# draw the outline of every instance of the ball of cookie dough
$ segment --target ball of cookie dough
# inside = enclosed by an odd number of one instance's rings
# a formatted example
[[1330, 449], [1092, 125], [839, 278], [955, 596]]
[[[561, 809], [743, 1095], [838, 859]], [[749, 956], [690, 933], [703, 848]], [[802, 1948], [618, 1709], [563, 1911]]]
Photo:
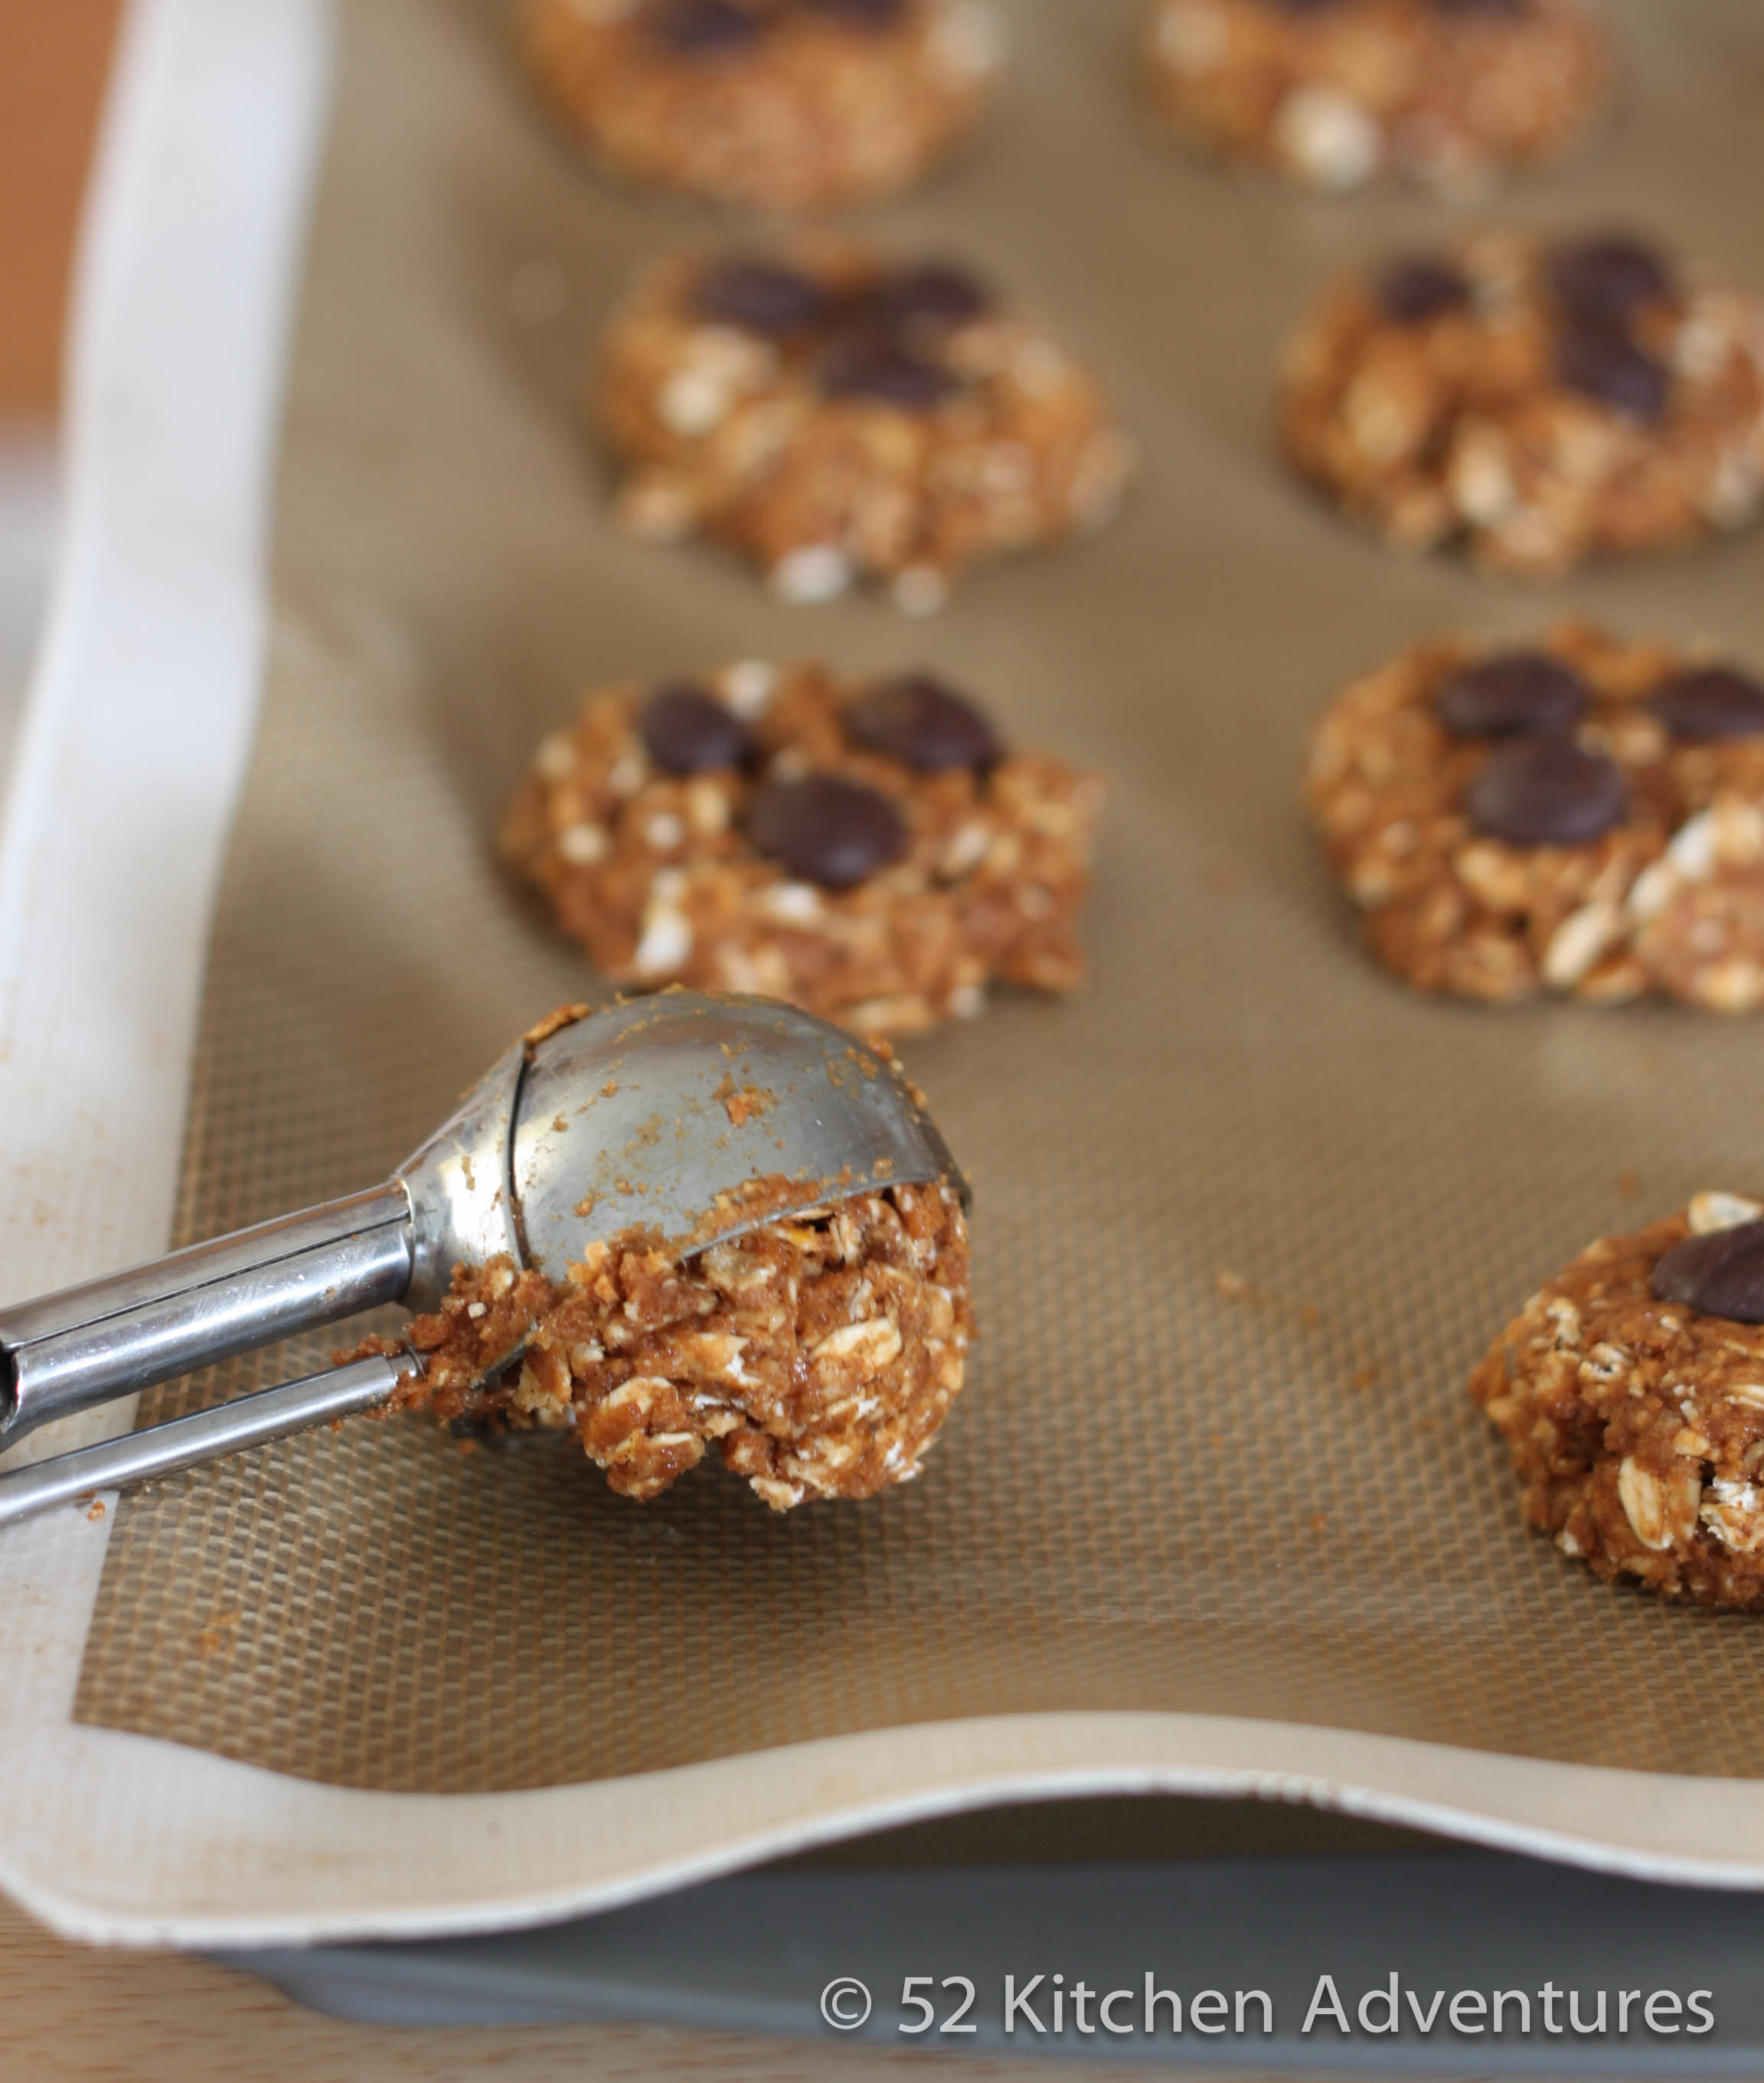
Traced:
[[601, 415], [613, 446], [628, 467], [619, 501], [621, 521], [640, 537], [666, 541], [700, 533], [727, 543], [758, 563], [780, 597], [799, 602], [828, 598], [866, 575], [882, 581], [908, 613], [933, 611], [960, 566], [1100, 526], [1114, 513], [1133, 468], [1132, 446], [1110, 421], [1096, 384], [1039, 320], [1010, 305], [972, 271], [936, 260], [907, 265], [842, 252], [676, 258], [650, 275], [611, 329], [601, 377]]
[[1546, 577], [1605, 555], [1656, 550], [1747, 525], [1764, 501], [1764, 302], [1696, 279], [1673, 256], [1625, 235], [1546, 242], [1504, 231], [1474, 236], [1450, 252], [1411, 254], [1335, 292], [1290, 344], [1283, 374], [1280, 413], [1286, 450], [1300, 471], [1352, 518], [1401, 550], [1462, 547], [1484, 568]]
[[[501, 1259], [457, 1270], [439, 1311], [412, 1320], [406, 1336], [425, 1370], [396, 1399], [462, 1426], [573, 1436], [620, 1495], [652, 1502], [714, 1447], [724, 1465], [779, 1512], [813, 1498], [863, 1499], [915, 1477], [962, 1387], [972, 1325], [967, 1227], [958, 1194], [941, 1182], [840, 1199], [685, 1256], [641, 1226], [588, 1246], [561, 1283]], [[798, 1181], [755, 1180], [747, 1198], [777, 1209], [801, 1194]], [[484, 1372], [519, 1345], [524, 1358], [499, 1374]], [[385, 1339], [370, 1339], [361, 1351], [398, 1350]]]
[[994, 981], [1064, 993], [1081, 982], [1085, 964], [1077, 933], [1102, 792], [1101, 784], [1049, 755], [1010, 749], [973, 699], [925, 674], [844, 686], [817, 665], [780, 668], [748, 661], [707, 677], [701, 685], [616, 688], [590, 696], [577, 725], [544, 742], [504, 820], [504, 856], [604, 976], [628, 987], [682, 983], [785, 999], [864, 1033], [911, 1033], [980, 1012]]
[[641, 179], [760, 208], [799, 210], [844, 205], [886, 194], [909, 184], [971, 126], [992, 96], [1005, 59], [1005, 18], [994, 0], [527, 0], [524, 37], [531, 66], [566, 119], [608, 167]]
[[1764, 1203], [1726, 1191], [1700, 1193], [1684, 1212], [1630, 1236], [1599, 1241], [1538, 1291], [1502, 1333], [1471, 1378], [1471, 1393], [1510, 1445], [1529, 1522], [1605, 1579], [1633, 1578], [1675, 1600], [1757, 1611], [1764, 1604]]
[[1548, 991], [1610, 1005], [1654, 994], [1715, 1011], [1747, 1012], [1764, 1005], [1764, 682], [1744, 666], [1567, 624], [1533, 644], [1508, 648], [1455, 638], [1419, 644], [1343, 691], [1322, 718], [1308, 764], [1306, 794], [1334, 871], [1363, 916], [1371, 949], [1396, 974], [1419, 988], [1500, 1003]]
[[1602, 96], [1610, 66], [1607, 39], [1584, 0], [1153, 0], [1144, 15], [1144, 61], [1155, 108], [1186, 135], [1318, 188], [1342, 192], [1386, 176], [1460, 189], [1481, 184], [1498, 171], [1554, 158], [1576, 140]]

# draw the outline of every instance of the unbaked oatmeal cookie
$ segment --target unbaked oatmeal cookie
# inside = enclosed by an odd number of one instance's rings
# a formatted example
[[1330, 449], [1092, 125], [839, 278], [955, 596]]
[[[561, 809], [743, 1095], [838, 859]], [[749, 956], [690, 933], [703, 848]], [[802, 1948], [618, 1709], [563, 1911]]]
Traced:
[[1038, 319], [1006, 302], [972, 272], [939, 262], [894, 264], [845, 250], [807, 255], [675, 258], [650, 273], [611, 328], [601, 371], [600, 406], [604, 429], [627, 468], [618, 511], [632, 533], [662, 542], [704, 534], [754, 560], [785, 600], [823, 601], [866, 576], [881, 581], [908, 613], [934, 611], [960, 566], [1100, 526], [1115, 513], [1134, 466], [1132, 446], [1110, 422], [1096, 383]]
[[673, 982], [785, 999], [864, 1033], [912, 1033], [982, 1011], [992, 981], [1065, 992], [1084, 974], [1077, 917], [1086, 894], [1102, 783], [1047, 754], [1008, 750], [983, 710], [926, 674], [843, 685], [819, 665], [776, 666], [750, 660], [696, 681], [596, 692], [574, 727], [544, 740], [503, 822], [502, 851], [604, 976], [645, 989]]
[[1295, 338], [1285, 355], [1280, 409], [1284, 444], [1296, 467], [1355, 520], [1405, 551], [1462, 546], [1483, 568], [1538, 576], [1556, 575], [1594, 557], [1663, 548], [1749, 523], [1764, 497], [1764, 302], [1691, 276], [1658, 250], [1625, 236], [1546, 243], [1514, 232], [1473, 236], [1451, 254], [1415, 254], [1335, 291]]
[[1611, 65], [1607, 37], [1585, 0], [1153, 0], [1144, 15], [1144, 60], [1155, 106], [1187, 135], [1322, 189], [1346, 191], [1385, 175], [1459, 190], [1484, 184], [1497, 172], [1556, 157], [1579, 137], [1602, 96]]
[[893, 192], [913, 181], [971, 127], [992, 97], [1005, 58], [1005, 15], [994, 0], [526, 0], [524, 44], [533, 70], [570, 125], [609, 168], [645, 180], [751, 206], [790, 210], [844, 205]]
[[1471, 1393], [1510, 1445], [1529, 1522], [1605, 1579], [1632, 1578], [1674, 1600], [1755, 1611], [1764, 1605], [1764, 1203], [1728, 1192], [1703, 1192], [1681, 1214], [1629, 1236], [1599, 1241], [1540, 1291], [1502, 1333], [1471, 1378]]
[[1455, 638], [1421, 644], [1344, 691], [1324, 715], [1309, 758], [1306, 794], [1337, 877], [1363, 915], [1373, 952], [1398, 976], [1421, 989], [1500, 1002], [1550, 991], [1610, 1005], [1654, 993], [1720, 1012], [1747, 1012], [1764, 1004], [1764, 682], [1720, 657], [1618, 639], [1570, 623], [1534, 646], [1512, 648]]
[[[396, 1407], [425, 1410], [461, 1430], [488, 1428], [573, 1437], [619, 1494], [649, 1502], [715, 1448], [723, 1464], [776, 1511], [816, 1498], [863, 1499], [914, 1478], [962, 1387], [972, 1322], [967, 1228], [958, 1193], [941, 1182], [838, 1199], [685, 1255], [641, 1226], [588, 1246], [561, 1283], [498, 1258], [480, 1268], [458, 1268], [439, 1311], [413, 1320], [402, 1343], [373, 1337], [350, 1354], [415, 1352], [425, 1371], [398, 1392]], [[776, 1186], [772, 1206], [797, 1195], [796, 1181], [753, 1181], [755, 1200]]]

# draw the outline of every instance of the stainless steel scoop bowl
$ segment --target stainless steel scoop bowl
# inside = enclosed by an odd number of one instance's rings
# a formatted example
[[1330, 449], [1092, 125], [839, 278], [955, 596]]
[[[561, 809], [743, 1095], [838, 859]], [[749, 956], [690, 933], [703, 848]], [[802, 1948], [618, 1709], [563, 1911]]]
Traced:
[[[442, 1127], [383, 1185], [180, 1252], [143, 1266], [0, 1312], [0, 1451], [42, 1424], [385, 1302], [430, 1310], [446, 1292], [455, 1264], [479, 1265], [501, 1253], [558, 1280], [590, 1244], [641, 1223], [687, 1253], [824, 1202], [889, 1186], [948, 1180], [967, 1199], [967, 1185], [918, 1095], [894, 1067], [840, 1028], [775, 1002], [678, 991], [549, 1020], [496, 1063]], [[421, 1367], [408, 1354], [354, 1363], [0, 1476], [0, 1525], [70, 1498], [161, 1475], [383, 1403]], [[741, 1200], [749, 1182], [783, 1177], [793, 1189], [754, 1213]]]

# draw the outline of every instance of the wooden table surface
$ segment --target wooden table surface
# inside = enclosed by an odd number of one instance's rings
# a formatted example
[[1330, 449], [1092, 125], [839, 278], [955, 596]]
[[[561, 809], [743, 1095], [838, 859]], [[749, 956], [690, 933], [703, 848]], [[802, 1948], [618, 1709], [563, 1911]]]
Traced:
[[6, 321], [0, 327], [0, 419], [48, 415], [58, 394], [66, 295], [74, 230], [120, 0], [0, 0], [0, 277], [6, 284]]

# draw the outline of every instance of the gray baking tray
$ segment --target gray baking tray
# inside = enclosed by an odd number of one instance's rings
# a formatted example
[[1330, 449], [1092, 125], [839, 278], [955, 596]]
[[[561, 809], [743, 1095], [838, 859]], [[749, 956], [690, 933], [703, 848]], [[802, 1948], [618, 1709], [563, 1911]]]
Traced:
[[[235, 1953], [217, 1957], [267, 1978], [303, 2005], [358, 2022], [427, 2026], [624, 2021], [940, 2051], [971, 2050], [1296, 2073], [1527, 2076], [1756, 2077], [1764, 2072], [1764, 1897], [1654, 1886], [1444, 1844], [1305, 1811], [1149, 1800], [1050, 1804], [908, 1829], [603, 1914], [523, 1933], [425, 1942]], [[901, 2033], [907, 1977], [971, 1980], [971, 2033]], [[1695, 2036], [1649, 2030], [1639, 2002], [1622, 2037], [1612, 2030], [1619, 1992], [1707, 1993], [1715, 2026]], [[1081, 2032], [1069, 2014], [1056, 2034], [1050, 2006], [1055, 1974], [1097, 1992], [1133, 1991], [1112, 2016], [1131, 2033]], [[1509, 2004], [1500, 2038], [1453, 2030], [1446, 2006], [1457, 1991], [1530, 1992], [1530, 2031]], [[1264, 2034], [1259, 2005], [1245, 2003], [1246, 2034], [1193, 2030], [1187, 1999], [1203, 1990], [1266, 1992], [1275, 2029]], [[1424, 2033], [1407, 2006], [1394, 2034], [1363, 2030], [1358, 2001], [1393, 1975], [1425, 2009], [1438, 1990], [1445, 1998]], [[822, 1992], [848, 1977], [864, 1984], [873, 2007], [862, 2026], [838, 2032], [823, 2019]], [[1184, 1997], [1184, 2031], [1142, 2031], [1146, 1971]], [[1006, 1975], [1021, 1988], [1036, 1973], [1044, 1979], [1030, 2001], [1046, 2030], [1003, 2028]], [[1324, 1974], [1332, 1978], [1352, 2030], [1303, 2022]], [[1578, 1992], [1582, 2022], [1593, 2022], [1598, 1990], [1609, 1992], [1604, 2034], [1572, 2030], [1567, 1992]], [[920, 1984], [942, 2022], [962, 2004], [962, 1988]], [[1556, 2034], [1543, 2030], [1544, 1985], [1555, 1987]]]

